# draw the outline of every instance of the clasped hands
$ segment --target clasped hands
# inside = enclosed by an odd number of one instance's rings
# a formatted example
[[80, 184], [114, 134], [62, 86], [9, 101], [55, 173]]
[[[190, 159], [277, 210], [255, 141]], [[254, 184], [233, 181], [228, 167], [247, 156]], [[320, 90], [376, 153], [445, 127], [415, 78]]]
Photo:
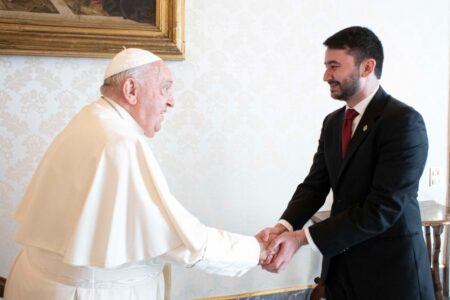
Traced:
[[259, 263], [262, 267], [264, 269], [270, 272], [277, 273], [284, 269], [293, 256], [300, 247], [308, 243], [305, 235], [304, 230], [300, 230], [289, 232], [282, 224], [278, 224], [273, 227], [264, 229], [255, 236], [260, 244], [261, 250]]

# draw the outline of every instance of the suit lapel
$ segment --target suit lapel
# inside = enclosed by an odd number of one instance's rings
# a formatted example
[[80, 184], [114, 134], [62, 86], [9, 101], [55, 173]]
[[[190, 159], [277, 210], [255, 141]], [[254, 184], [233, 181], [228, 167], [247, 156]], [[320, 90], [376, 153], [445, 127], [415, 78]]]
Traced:
[[[341, 175], [348, 164], [351, 160], [358, 148], [373, 128], [377, 120], [381, 114], [383, 110], [386, 103], [386, 97], [387, 95], [384, 90], [380, 87], [374, 97], [369, 104], [364, 113], [350, 141], [348, 145], [347, 152], [346, 156], [342, 162], [338, 176], [338, 180]], [[338, 153], [342, 156], [340, 149]], [[342, 143], [342, 136], [341, 141]]]

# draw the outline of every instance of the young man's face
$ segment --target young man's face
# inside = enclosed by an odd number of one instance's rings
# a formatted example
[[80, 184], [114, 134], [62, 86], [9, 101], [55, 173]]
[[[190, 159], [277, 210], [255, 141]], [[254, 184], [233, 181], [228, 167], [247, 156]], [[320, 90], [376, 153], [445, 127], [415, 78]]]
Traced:
[[359, 66], [355, 65], [354, 57], [348, 53], [348, 50], [344, 49], [332, 49], [328, 48], [325, 53], [325, 65], [326, 69], [323, 78], [324, 81], [329, 82], [331, 97], [335, 99], [343, 100], [347, 101], [360, 90], [360, 73]]

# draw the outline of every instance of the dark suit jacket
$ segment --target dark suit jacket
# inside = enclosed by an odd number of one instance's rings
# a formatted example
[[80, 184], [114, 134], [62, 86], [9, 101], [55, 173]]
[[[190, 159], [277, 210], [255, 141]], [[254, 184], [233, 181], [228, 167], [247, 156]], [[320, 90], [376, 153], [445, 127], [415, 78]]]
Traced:
[[323, 204], [331, 188], [334, 196], [330, 218], [309, 228], [311, 236], [323, 256], [322, 279], [326, 282], [328, 269], [335, 259], [340, 258], [349, 273], [353, 288], [360, 289], [367, 296], [363, 299], [409, 299], [433, 299], [431, 276], [421, 226], [421, 219], [417, 198], [418, 184], [426, 161], [428, 146], [425, 124], [420, 114], [412, 108], [390, 96], [380, 87], [364, 113], [349, 144], [346, 157], [342, 160], [341, 147], [341, 137], [345, 107], [332, 112], [324, 120], [318, 147], [308, 176], [298, 187], [281, 218], [291, 223], [295, 229], [300, 229]]

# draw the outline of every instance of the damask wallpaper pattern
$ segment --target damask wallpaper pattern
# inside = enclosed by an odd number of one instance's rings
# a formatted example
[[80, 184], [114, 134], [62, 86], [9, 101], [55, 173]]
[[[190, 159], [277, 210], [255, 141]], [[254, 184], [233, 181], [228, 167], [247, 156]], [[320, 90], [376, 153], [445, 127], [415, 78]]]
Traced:
[[[257, 0], [240, 1], [196, 0], [186, 2], [186, 61], [168, 62], [175, 79], [175, 108], [169, 111], [161, 132], [150, 142], [176, 197], [206, 224], [246, 234], [254, 234], [262, 228], [275, 223], [296, 187], [308, 171], [324, 115], [343, 104], [329, 99], [327, 84], [322, 83], [324, 39], [343, 27], [359, 24], [371, 27], [385, 44], [386, 60], [382, 84], [389, 92], [417, 108], [426, 119], [430, 140], [429, 164], [447, 166], [447, 151], [440, 146], [447, 136], [449, 60], [448, 53], [449, 21], [449, 5], [446, 0], [434, 1], [432, 7], [422, 0], [408, 1], [408, 6], [389, 0], [374, 1], [347, 0], [339, 4], [332, 0], [306, 1], [283, 0], [279, 1]], [[13, 240], [16, 227], [13, 213], [40, 159], [53, 138], [79, 109], [99, 96], [99, 89], [107, 59], [5, 56], [0, 57], [0, 275], [6, 275], [20, 247]], [[280, 274], [269, 274], [257, 269], [239, 279], [212, 276], [179, 267], [173, 267], [172, 299], [181, 299], [246, 292], [312, 283], [312, 279], [320, 273], [320, 255], [305, 247], [296, 256], [293, 262]], [[445, 187], [429, 188], [423, 180], [420, 193], [422, 197], [445, 198]]]

